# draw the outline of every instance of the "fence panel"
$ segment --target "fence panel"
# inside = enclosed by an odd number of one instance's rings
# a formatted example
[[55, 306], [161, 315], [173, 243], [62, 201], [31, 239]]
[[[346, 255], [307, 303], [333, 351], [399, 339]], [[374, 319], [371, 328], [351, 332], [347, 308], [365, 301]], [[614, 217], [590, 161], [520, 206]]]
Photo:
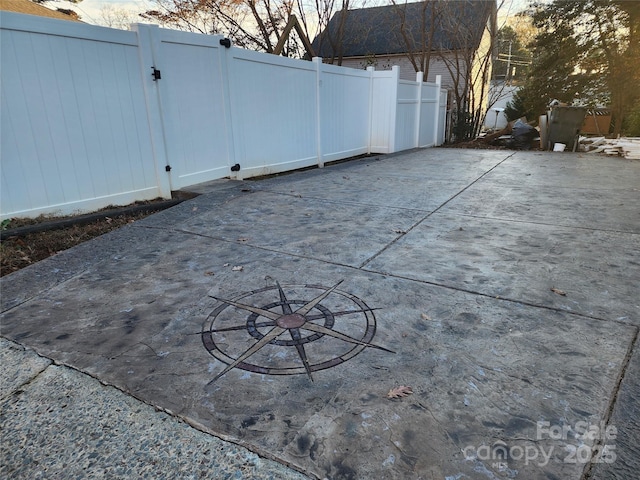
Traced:
[[296, 60], [232, 47], [229, 51], [229, 79], [235, 158], [241, 167], [237, 178], [275, 173], [317, 164], [318, 157], [316, 67], [314, 63]]
[[397, 90], [399, 78], [399, 68], [395, 67], [390, 71], [372, 71], [371, 88], [370, 153], [390, 153], [394, 152], [395, 140], [395, 123], [397, 103]]
[[420, 85], [416, 82], [404, 80], [400, 80], [398, 85], [397, 106], [395, 125], [396, 130], [394, 151], [399, 151], [417, 147], [417, 140], [416, 136], [418, 117], [418, 108], [421, 101], [419, 97]]
[[[440, 93], [440, 114], [436, 115], [438, 89], [429, 83], [400, 81], [398, 66], [389, 71], [363, 71], [322, 64], [320, 59], [308, 62], [220, 46], [221, 37], [166, 30], [141, 24], [131, 32], [4, 12], [1, 33], [2, 68], [0, 75], [2, 128], [0, 132], [2, 162], [1, 183], [1, 218], [55, 212], [68, 213], [170, 195], [171, 190], [230, 175], [230, 166], [239, 163], [238, 178], [274, 173], [319, 164], [364, 153], [386, 153], [443, 142], [446, 94]], [[152, 78], [152, 67], [162, 72], [160, 78]]]
[[319, 69], [319, 121], [321, 148], [321, 159], [322, 163], [367, 153], [369, 145], [370, 90], [370, 72], [322, 64], [319, 58], [314, 60]]
[[427, 147], [434, 146], [437, 141], [436, 108], [438, 108], [438, 98], [440, 94], [440, 85], [432, 83], [425, 83], [422, 89], [421, 112], [418, 147]]
[[124, 204], [165, 195], [157, 180], [138, 61], [136, 33], [4, 12], [2, 16], [1, 47], [2, 65], [0, 81], [2, 85], [1, 111], [2, 127], [0, 134], [2, 165], [2, 218], [58, 212], [66, 213], [103, 207], [108, 204]]

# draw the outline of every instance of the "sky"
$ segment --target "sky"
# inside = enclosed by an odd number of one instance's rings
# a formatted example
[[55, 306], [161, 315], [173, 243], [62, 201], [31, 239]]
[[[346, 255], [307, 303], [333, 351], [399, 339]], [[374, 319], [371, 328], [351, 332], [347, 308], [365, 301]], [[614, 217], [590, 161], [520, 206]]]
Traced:
[[93, 24], [103, 24], [102, 17], [102, 8], [111, 6], [115, 8], [127, 10], [137, 13], [152, 8], [153, 2], [146, 0], [84, 0], [76, 4], [66, 1], [52, 1], [47, 4], [48, 8], [64, 8], [71, 9], [77, 12], [83, 21]]
[[[83, 0], [79, 3], [75, 4], [65, 1], [50, 2], [48, 6], [51, 8], [67, 8], [75, 10], [81, 17], [84, 22], [95, 24], [104, 24], [102, 9], [111, 7], [119, 9], [128, 10], [134, 13], [138, 13], [153, 8], [153, 0]], [[505, 4], [502, 10], [505, 13], [513, 14], [527, 7], [529, 0], [505, 0]]]

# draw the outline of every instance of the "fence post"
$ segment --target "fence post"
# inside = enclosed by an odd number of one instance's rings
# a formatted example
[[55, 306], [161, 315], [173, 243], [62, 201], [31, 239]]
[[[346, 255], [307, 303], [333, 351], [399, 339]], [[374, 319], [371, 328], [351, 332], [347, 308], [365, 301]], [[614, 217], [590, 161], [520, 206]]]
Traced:
[[158, 25], [133, 24], [132, 29], [137, 35], [140, 67], [147, 111], [147, 117], [153, 151], [157, 182], [161, 196], [165, 198], [171, 198], [171, 182], [170, 173], [167, 169], [169, 162], [167, 154], [165, 133], [163, 121], [163, 115], [158, 82], [154, 80], [152, 68], [160, 68], [158, 61], [160, 46], [160, 31]]
[[324, 163], [322, 153], [322, 127], [323, 129], [321, 111], [322, 89], [322, 57], [313, 57], [311, 62], [314, 62], [316, 69], [316, 124], [317, 146], [317, 159], [319, 168], [324, 168]]
[[[433, 146], [440, 146], [439, 140], [440, 120], [440, 113], [441, 83], [442, 79], [441, 75], [436, 75], [436, 80], [435, 82], [438, 86], [436, 93], [435, 112], [434, 126], [433, 141]], [[442, 128], [444, 129], [444, 125]], [[446, 117], [445, 122], [446, 124]]]
[[417, 97], [416, 125], [416, 129], [414, 147], [420, 147], [421, 116], [422, 106], [423, 79], [424, 72], [416, 72], [416, 82], [418, 82]]
[[375, 70], [375, 66], [369, 66], [365, 69], [369, 74], [369, 90], [368, 113], [368, 137], [367, 154], [371, 154], [371, 150], [373, 129], [373, 103], [374, 77], [373, 73]]
[[[223, 89], [223, 101], [226, 130], [226, 134], [228, 157], [228, 161], [230, 166], [237, 164], [236, 152], [236, 148], [233, 124], [232, 99], [232, 88], [234, 83], [230, 81], [232, 73], [233, 63], [233, 54], [234, 46], [224, 47], [221, 44], [220, 51], [221, 78]], [[230, 171], [230, 178], [238, 180], [243, 180], [242, 169], [236, 172]]]
[[398, 96], [400, 77], [400, 67], [395, 64], [392, 68], [392, 82], [390, 94], [391, 98], [390, 124], [389, 141], [389, 153], [394, 153], [396, 150], [396, 134], [397, 118], [398, 100]]

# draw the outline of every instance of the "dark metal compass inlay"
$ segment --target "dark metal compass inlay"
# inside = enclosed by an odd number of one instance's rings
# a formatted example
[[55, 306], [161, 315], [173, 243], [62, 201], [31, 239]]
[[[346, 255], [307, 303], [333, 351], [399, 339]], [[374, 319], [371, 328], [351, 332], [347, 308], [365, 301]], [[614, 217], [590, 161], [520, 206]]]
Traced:
[[[221, 302], [209, 316], [201, 334], [203, 343], [210, 354], [228, 366], [210, 382], [210, 384], [234, 368], [268, 375], [285, 375], [306, 373], [312, 381], [312, 372], [336, 366], [352, 358], [367, 347], [393, 352], [385, 348], [371, 343], [376, 331], [376, 320], [372, 309], [356, 296], [336, 289], [342, 281], [331, 287], [316, 285], [280, 285], [276, 281], [276, 285], [248, 292], [231, 299], [212, 297]], [[296, 297], [290, 300], [287, 295]], [[336, 318], [340, 320], [336, 326]]]

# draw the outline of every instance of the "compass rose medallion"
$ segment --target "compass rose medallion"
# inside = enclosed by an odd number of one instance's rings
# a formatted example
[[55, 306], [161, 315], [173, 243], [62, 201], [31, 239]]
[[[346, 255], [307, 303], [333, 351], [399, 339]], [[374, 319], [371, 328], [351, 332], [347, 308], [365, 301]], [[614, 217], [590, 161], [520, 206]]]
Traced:
[[331, 287], [316, 285], [276, 285], [248, 292], [230, 299], [226, 299], [210, 296], [220, 303], [209, 316], [201, 333], [203, 344], [210, 354], [227, 365], [210, 383], [214, 382], [234, 368], [262, 374], [279, 375], [306, 374], [313, 381], [312, 372], [333, 367], [345, 362], [368, 347], [394, 353], [388, 349], [371, 343], [376, 331], [376, 323], [373, 309], [355, 296], [337, 289], [341, 281]]

